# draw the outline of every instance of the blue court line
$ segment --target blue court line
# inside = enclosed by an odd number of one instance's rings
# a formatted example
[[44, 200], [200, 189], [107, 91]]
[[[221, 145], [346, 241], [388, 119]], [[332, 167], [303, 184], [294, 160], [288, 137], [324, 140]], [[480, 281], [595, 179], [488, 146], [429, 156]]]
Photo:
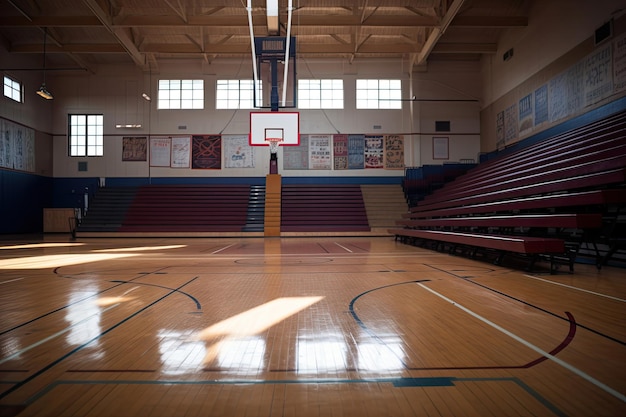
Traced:
[[52, 391], [55, 387], [63, 385], [187, 385], [202, 386], [231, 385], [270, 385], [291, 384], [304, 385], [327, 384], [352, 384], [375, 383], [390, 383], [396, 388], [454, 387], [456, 382], [510, 382], [515, 384], [540, 403], [553, 414], [560, 417], [566, 417], [566, 414], [517, 377], [472, 378], [439, 377], [402, 377], [398, 378], [380, 378], [346, 379], [337, 378], [264, 380], [226, 379], [228, 380], [163, 380], [159, 381], [151, 380], [63, 380], [55, 381], [27, 400], [24, 405], [31, 405]]
[[454, 381], [465, 382], [482, 382], [493, 381], [498, 382], [509, 381], [515, 383], [527, 393], [548, 409], [554, 414], [561, 417], [565, 417], [568, 415], [562, 411], [557, 407], [551, 403], [534, 390], [528, 385], [518, 378], [514, 377], [506, 378], [502, 378], [494, 377], [492, 378], [486, 377], [482, 378], [455, 378]]
[[[80, 303], [109, 291], [122, 285], [123, 285], [123, 281], [113, 286], [102, 290], [73, 302], [57, 308], [39, 316], [14, 326], [11, 328], [1, 331], [0, 332], [0, 336], [18, 329], [22, 327], [44, 318], [51, 315], [64, 310], [72, 306]], [[53, 273], [59, 277], [63, 278], [72, 279], [76, 279], [68, 275], [59, 274], [59, 269], [62, 267], [58, 267], [53, 270]], [[139, 279], [153, 273], [143, 273], [129, 281], [125, 281], [125, 283], [131, 283], [132, 280]]]
[[51, 315], [64, 310], [74, 305], [78, 304], [87, 300], [91, 298], [96, 297], [119, 286], [123, 284], [118, 284], [111, 287], [102, 290], [91, 295], [85, 297], [76, 301], [50, 311], [46, 313], [34, 318], [21, 323], [3, 331], [0, 331], [0, 336], [18, 329], [22, 327], [44, 318]]
[[148, 304], [114, 325], [110, 327], [93, 338], [72, 350], [40, 369], [25, 379], [14, 385], [0, 394], [0, 400], [23, 386], [55, 366], [61, 362], [89, 345], [128, 321], [171, 295], [176, 293], [185, 286], [196, 280], [198, 277], [196, 276], [178, 287], [149, 304]]

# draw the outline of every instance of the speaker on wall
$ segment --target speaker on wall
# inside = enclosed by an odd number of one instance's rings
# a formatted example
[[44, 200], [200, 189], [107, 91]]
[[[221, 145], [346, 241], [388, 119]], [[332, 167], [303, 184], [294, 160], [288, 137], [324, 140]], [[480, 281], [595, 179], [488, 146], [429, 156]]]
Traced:
[[595, 30], [594, 38], [595, 44], [596, 45], [597, 45], [607, 39], [612, 37], [612, 31], [613, 33], [612, 26], [612, 20], [609, 20], [609, 21], [605, 23], [601, 26]]
[[511, 59], [513, 57], [514, 53], [514, 49], [512, 48], [508, 50], [503, 54], [503, 61], [507, 61]]

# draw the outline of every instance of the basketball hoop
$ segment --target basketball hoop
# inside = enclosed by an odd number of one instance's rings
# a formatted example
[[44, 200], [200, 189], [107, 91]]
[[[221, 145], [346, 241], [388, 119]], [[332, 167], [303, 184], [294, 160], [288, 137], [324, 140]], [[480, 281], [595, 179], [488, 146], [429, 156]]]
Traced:
[[278, 146], [297, 146], [300, 144], [299, 123], [299, 112], [250, 112], [250, 125], [249, 142], [250, 146], [268, 146], [270, 149], [270, 174], [278, 174]]
[[269, 144], [271, 154], [275, 154], [278, 152], [278, 148], [281, 142], [283, 142], [283, 138], [277, 137], [268, 137], [264, 140]]
[[265, 128], [265, 140], [269, 145], [271, 154], [277, 154], [279, 144], [284, 140], [284, 128]]
[[276, 158], [279, 146], [298, 146], [300, 141], [299, 126], [299, 112], [250, 112], [250, 123], [249, 144], [252, 146], [269, 146], [272, 158]]

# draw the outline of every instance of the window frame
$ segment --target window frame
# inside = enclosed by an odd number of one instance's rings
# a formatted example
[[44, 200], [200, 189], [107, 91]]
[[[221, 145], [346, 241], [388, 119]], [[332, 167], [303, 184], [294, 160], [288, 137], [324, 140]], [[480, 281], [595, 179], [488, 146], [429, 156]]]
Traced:
[[[11, 76], [7, 74], [3, 74], [3, 96], [9, 99], [18, 103], [24, 103], [24, 87], [22, 82]], [[13, 92], [17, 91], [17, 93], [19, 96], [19, 100], [15, 99], [14, 94], [10, 95], [6, 94], [7, 87]], [[9, 80], [12, 84], [16, 84], [19, 88], [16, 89], [13, 85], [7, 85], [7, 80]]]
[[[255, 99], [260, 100], [262, 96], [262, 84], [260, 80], [257, 80], [257, 93], [255, 96], [253, 87], [254, 83], [254, 79], [217, 79], [215, 86], [215, 106], [216, 110], [254, 109], [259, 108], [255, 104]], [[242, 81], [246, 84], [244, 89], [242, 89]], [[227, 88], [221, 89], [224, 84]], [[227, 102], [226, 106], [222, 105]], [[226, 97], [222, 97], [225, 93]]]
[[[68, 115], [68, 156], [73, 157], [104, 157], [104, 134], [103, 130], [104, 122], [104, 114], [73, 113]], [[73, 118], [84, 118], [84, 124], [73, 124]], [[95, 118], [96, 123], [89, 123], [91, 118]], [[74, 130], [81, 127], [85, 127], [77, 132]], [[74, 141], [83, 140], [77, 143]], [[82, 152], [77, 152], [83, 148]]]
[[[159, 79], [157, 83], [157, 110], [205, 110], [205, 86], [204, 79]], [[168, 88], [164, 87], [166, 82]], [[197, 87], [199, 83], [202, 87]], [[167, 102], [167, 106], [163, 105]]]
[[[402, 110], [402, 79], [356, 79], [355, 92], [356, 101], [355, 106], [357, 110], [366, 110], [370, 109], [381, 110]], [[363, 106], [364, 101], [367, 105]], [[366, 84], [361, 87], [360, 84]], [[395, 87], [396, 83], [399, 86]]]
[[[343, 79], [299, 79], [297, 92], [298, 102], [298, 108], [305, 109], [336, 110], [344, 109], [344, 86]], [[324, 98], [324, 93], [332, 95], [332, 98]], [[316, 101], [318, 105], [312, 105]], [[302, 103], [307, 103], [303, 107]], [[306, 83], [307, 86], [301, 85]]]

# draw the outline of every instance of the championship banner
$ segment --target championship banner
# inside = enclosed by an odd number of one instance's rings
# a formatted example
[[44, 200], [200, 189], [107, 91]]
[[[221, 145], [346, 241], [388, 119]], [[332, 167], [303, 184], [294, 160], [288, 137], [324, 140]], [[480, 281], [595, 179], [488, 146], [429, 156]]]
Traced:
[[404, 169], [405, 166], [404, 161], [404, 135], [386, 135], [384, 138], [384, 165], [385, 169]]
[[348, 169], [363, 169], [365, 165], [364, 156], [364, 151], [365, 147], [364, 140], [364, 135], [348, 135]]
[[504, 122], [505, 144], [511, 143], [518, 138], [518, 122], [517, 103], [516, 103], [505, 109], [504, 116]]
[[168, 137], [150, 137], [150, 167], [170, 167], [171, 149], [171, 139]]
[[316, 169], [331, 169], [331, 135], [309, 135], [309, 169], [315, 170]]
[[549, 120], [548, 103], [548, 87], [546, 83], [535, 90], [534, 95], [534, 122], [535, 126], [539, 125]]
[[171, 137], [172, 144], [171, 145], [171, 168], [189, 168], [190, 166], [191, 152], [190, 139], [189, 135], [184, 137]]
[[365, 169], [376, 169], [383, 168], [384, 148], [383, 140], [383, 136], [377, 135], [376, 136], [366, 135], [364, 141], [365, 139]]
[[519, 133], [523, 134], [531, 130], [534, 124], [533, 117], [534, 114], [533, 109], [533, 99], [532, 94], [529, 94], [519, 100], [518, 105], [518, 111]]
[[496, 116], [496, 143], [497, 149], [503, 149], [505, 145], [505, 139], [504, 116], [504, 111], [499, 111]]
[[249, 140], [248, 135], [225, 135], [223, 140], [224, 148], [224, 164], [225, 168], [254, 168], [254, 147], [249, 145]]
[[30, 172], [35, 172], [35, 136], [34, 129], [28, 128], [4, 119], [0, 119], [0, 167]]
[[221, 135], [192, 135], [192, 169], [221, 169]]
[[612, 53], [612, 48], [611, 43], [595, 51], [583, 60], [584, 70], [582, 77], [584, 81], [584, 106], [589, 106], [613, 94], [614, 88], [612, 62], [613, 64]]
[[147, 161], [147, 137], [122, 137], [122, 161]]
[[615, 39], [613, 45], [613, 72], [614, 92], [617, 93], [626, 89], [626, 33], [623, 34]]
[[333, 166], [335, 170], [343, 170], [348, 169], [348, 136], [343, 134], [333, 135], [333, 159], [334, 163]]
[[300, 135], [300, 144], [297, 146], [287, 146], [283, 147], [283, 169], [288, 170], [308, 170], [309, 154], [309, 135]]

